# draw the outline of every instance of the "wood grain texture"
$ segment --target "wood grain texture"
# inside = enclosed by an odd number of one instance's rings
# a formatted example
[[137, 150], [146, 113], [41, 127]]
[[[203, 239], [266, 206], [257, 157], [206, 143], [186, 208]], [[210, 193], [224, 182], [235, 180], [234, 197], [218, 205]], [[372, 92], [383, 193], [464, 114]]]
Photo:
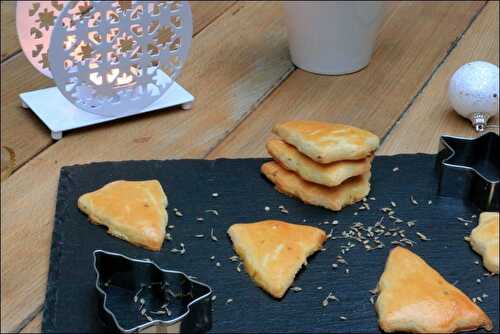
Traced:
[[189, 1], [192, 10], [192, 14], [194, 27], [194, 34], [200, 31], [214, 21], [218, 17], [227, 10], [234, 5], [236, 1]]
[[52, 143], [50, 132], [40, 120], [31, 111], [23, 109], [19, 98], [20, 93], [33, 90], [45, 88], [52, 86], [52, 81], [38, 72], [29, 62], [25, 56], [21, 53], [1, 64], [1, 79], [0, 83], [1, 89], [1, 132], [0, 134], [2, 146], [6, 146], [14, 152], [16, 159], [15, 169], [24, 163]]
[[3, 332], [17, 329], [25, 317], [42, 304], [44, 297], [58, 176], [60, 166], [107, 160], [186, 158], [205, 156], [268, 92], [274, 88], [293, 67], [288, 57], [285, 29], [280, 5], [264, 3], [239, 3], [227, 11], [194, 38], [190, 58], [179, 80], [196, 97], [195, 106], [191, 111], [178, 111], [160, 112], [134, 119], [70, 133], [24, 165], [4, 182], [1, 189], [1, 245], [2, 301], [1, 328]]
[[[390, 155], [402, 153], [413, 153], [417, 152], [432, 153], [437, 152], [440, 135], [444, 134], [471, 137], [478, 135], [471, 125], [470, 121], [459, 116], [454, 111], [448, 101], [447, 94], [449, 80], [454, 72], [464, 63], [476, 60], [483, 60], [499, 65], [499, 27], [498, 23], [499, 11], [499, 2], [489, 2], [474, 23], [459, 42], [446, 61], [436, 72], [431, 80], [401, 120], [389, 134], [378, 153], [380, 155]], [[498, 124], [498, 116], [490, 120], [490, 124]]]
[[42, 312], [39, 312], [36, 316], [35, 318], [28, 322], [28, 324], [19, 332], [22, 333], [41, 333], [42, 327], [41, 329], [42, 319]]
[[451, 44], [464, 30], [483, 4], [478, 2], [462, 2], [454, 4], [440, 2], [428, 3], [407, 2], [390, 4], [396, 6], [381, 29], [372, 61], [368, 67], [354, 74], [343, 76], [323, 76], [297, 70], [254, 112], [210, 154], [208, 158], [227, 157], [251, 157], [266, 155], [264, 146], [265, 140], [269, 138], [272, 126], [277, 122], [293, 119], [312, 119], [351, 124], [372, 131], [382, 137], [393, 124], [428, 78], [431, 72], [446, 55]]
[[1, 19], [0, 23], [1, 29], [1, 49], [0, 60], [3, 61], [10, 56], [14, 54], [20, 50], [20, 45], [17, 36], [15, 21], [15, 17], [16, 1], [1, 1], [0, 7], [1, 11]]
[[[40, 120], [30, 111], [22, 108], [18, 95], [23, 92], [54, 86], [53, 82], [34, 69], [24, 55], [21, 53], [1, 64], [1, 143], [14, 151], [16, 156], [16, 169], [44, 149], [53, 143], [50, 132]], [[194, 34], [198, 33], [233, 5], [234, 1], [212, 1], [208, 3], [203, 1], [191, 1], [193, 16], [194, 28]], [[3, 28], [3, 8], [4, 4], [2, 1], [2, 44], [4, 39], [9, 39], [10, 30], [15, 29], [15, 25], [6, 27], [6, 32]], [[14, 30], [14, 39], [18, 40]]]

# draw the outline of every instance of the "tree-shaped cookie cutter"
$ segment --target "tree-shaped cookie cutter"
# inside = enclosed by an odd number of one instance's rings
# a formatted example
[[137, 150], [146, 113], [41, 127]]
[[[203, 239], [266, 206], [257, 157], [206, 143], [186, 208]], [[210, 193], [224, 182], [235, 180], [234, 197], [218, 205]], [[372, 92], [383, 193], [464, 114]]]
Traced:
[[110, 330], [126, 333], [138, 332], [187, 333], [197, 333], [209, 331], [212, 323], [211, 302], [212, 291], [209, 286], [199, 282], [182, 272], [162, 269], [155, 263], [148, 259], [134, 259], [121, 254], [99, 250], [94, 251], [94, 268], [97, 276], [96, 281], [96, 289], [99, 296], [99, 303], [98, 308], [101, 319]]
[[22, 1], [17, 4], [16, 21], [20, 40], [24, 53], [37, 70], [49, 77], [53, 77], [57, 87], [22, 93], [20, 97], [25, 108], [29, 108], [50, 128], [53, 139], [60, 139], [65, 131], [179, 105], [184, 109], [191, 109], [194, 97], [174, 81], [187, 58], [192, 38], [192, 18], [189, 4], [185, 1]]

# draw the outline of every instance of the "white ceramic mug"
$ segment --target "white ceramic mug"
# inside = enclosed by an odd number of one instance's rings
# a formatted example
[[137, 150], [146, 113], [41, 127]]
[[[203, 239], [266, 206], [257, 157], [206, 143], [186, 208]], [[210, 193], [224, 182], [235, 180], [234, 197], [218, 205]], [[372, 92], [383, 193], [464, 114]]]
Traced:
[[300, 68], [313, 73], [335, 75], [351, 73], [364, 68], [370, 61], [378, 31], [382, 21], [384, 10], [383, 1], [287, 1], [283, 3], [285, 14], [290, 52], [293, 63]]

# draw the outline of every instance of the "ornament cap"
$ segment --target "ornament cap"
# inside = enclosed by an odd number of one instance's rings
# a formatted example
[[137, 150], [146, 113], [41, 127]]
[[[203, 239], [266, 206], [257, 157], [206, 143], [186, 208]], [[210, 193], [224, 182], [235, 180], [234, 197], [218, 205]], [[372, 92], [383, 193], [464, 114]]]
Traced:
[[488, 115], [484, 113], [476, 113], [478, 112], [471, 114], [471, 120], [474, 127], [477, 132], [482, 132], [484, 131], [486, 127], [487, 121], [489, 115]]

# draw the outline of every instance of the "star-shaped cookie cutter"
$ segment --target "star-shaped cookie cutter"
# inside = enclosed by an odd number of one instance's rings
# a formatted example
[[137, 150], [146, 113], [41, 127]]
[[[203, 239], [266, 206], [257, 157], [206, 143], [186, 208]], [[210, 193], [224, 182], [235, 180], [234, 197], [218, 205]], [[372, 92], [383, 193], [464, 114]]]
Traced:
[[148, 259], [134, 259], [121, 254], [98, 250], [94, 250], [94, 268], [97, 276], [96, 281], [96, 288], [99, 299], [99, 314], [101, 319], [110, 330], [125, 333], [145, 332], [172, 333], [176, 332], [185, 333], [197, 333], [209, 331], [212, 323], [211, 308], [212, 289], [207, 285], [199, 282], [182, 272], [162, 269], [154, 262]]
[[479, 207], [482, 211], [494, 211], [500, 209], [500, 143], [499, 136], [493, 132], [489, 132], [477, 138], [468, 138], [449, 136], [441, 136], [440, 141], [440, 147], [437, 155], [436, 166], [439, 177], [438, 191], [439, 195], [444, 196], [460, 198], [473, 203]]

